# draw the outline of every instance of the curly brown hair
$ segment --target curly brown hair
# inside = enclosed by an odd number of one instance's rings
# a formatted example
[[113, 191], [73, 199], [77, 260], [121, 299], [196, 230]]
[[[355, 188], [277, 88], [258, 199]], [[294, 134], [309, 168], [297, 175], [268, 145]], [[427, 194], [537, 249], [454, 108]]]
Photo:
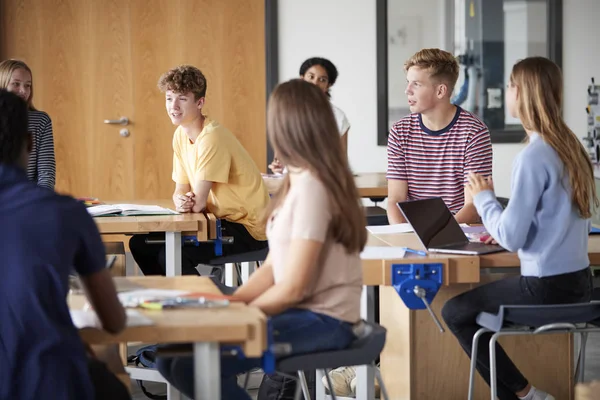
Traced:
[[192, 92], [197, 100], [206, 96], [207, 82], [205, 76], [198, 68], [190, 65], [181, 65], [171, 69], [165, 73], [159, 78], [158, 87], [163, 93], [169, 90], [179, 93], [187, 93]]

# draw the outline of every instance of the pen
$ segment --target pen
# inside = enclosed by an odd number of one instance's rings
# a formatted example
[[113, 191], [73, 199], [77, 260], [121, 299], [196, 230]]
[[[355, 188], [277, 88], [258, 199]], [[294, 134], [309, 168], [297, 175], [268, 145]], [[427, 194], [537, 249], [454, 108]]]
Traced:
[[411, 253], [423, 256], [426, 256], [427, 254], [426, 252], [412, 249], [410, 248], [404, 247], [405, 252]]

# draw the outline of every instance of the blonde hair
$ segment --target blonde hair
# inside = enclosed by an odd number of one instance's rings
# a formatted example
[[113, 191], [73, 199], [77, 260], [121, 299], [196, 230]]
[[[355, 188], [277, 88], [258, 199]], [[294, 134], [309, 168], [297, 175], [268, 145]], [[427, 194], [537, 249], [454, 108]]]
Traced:
[[4, 61], [0, 62], [0, 88], [7, 89], [12, 75], [15, 70], [22, 69], [26, 70], [32, 76], [31, 92], [27, 103], [29, 110], [37, 111], [33, 104], [34, 87], [33, 82], [33, 74], [31, 70], [25, 62], [18, 60], [13, 59], [9, 59]]
[[[346, 156], [343, 151], [336, 121], [328, 97], [316, 86], [299, 78], [277, 85], [270, 98], [267, 115], [267, 131], [270, 143], [281, 162], [290, 169], [299, 168], [308, 170], [321, 181], [328, 192], [332, 218], [329, 226], [328, 239], [343, 245], [349, 253], [358, 252], [363, 249], [367, 239], [365, 215]], [[266, 215], [267, 219], [274, 210], [281, 205], [290, 188], [290, 174], [286, 174], [284, 181], [272, 202]]]
[[562, 117], [563, 82], [560, 68], [552, 61], [543, 57], [529, 57], [518, 62], [514, 65], [510, 78], [510, 84], [516, 86], [518, 90], [517, 109], [518, 116], [523, 126], [526, 130], [538, 133], [557, 153], [564, 165], [565, 171], [568, 176], [572, 195], [572, 200], [582, 218], [590, 218], [594, 209], [600, 205], [598, 198], [596, 194], [592, 163], [585, 149], [573, 131], [567, 126]]
[[448, 94], [452, 93], [458, 79], [460, 67], [455, 57], [451, 53], [435, 48], [429, 48], [420, 50], [407, 60], [404, 65], [405, 73], [412, 67], [416, 67], [427, 71], [430, 75], [431, 79], [444, 83], [448, 86]]

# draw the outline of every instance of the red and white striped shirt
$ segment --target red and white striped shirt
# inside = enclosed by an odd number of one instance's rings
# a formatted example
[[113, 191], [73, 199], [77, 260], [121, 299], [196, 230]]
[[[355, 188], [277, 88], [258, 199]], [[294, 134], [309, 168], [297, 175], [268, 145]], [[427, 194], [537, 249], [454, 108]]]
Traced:
[[405, 117], [393, 125], [389, 133], [387, 149], [388, 159], [387, 179], [408, 181], [408, 200], [424, 199], [434, 197], [442, 197], [449, 209], [456, 214], [464, 205], [464, 185], [470, 172], [474, 172], [487, 177], [492, 174], [492, 148], [489, 130], [479, 118], [457, 106], [456, 116], [447, 127], [438, 131], [431, 131], [424, 126], [420, 114], [415, 113]]

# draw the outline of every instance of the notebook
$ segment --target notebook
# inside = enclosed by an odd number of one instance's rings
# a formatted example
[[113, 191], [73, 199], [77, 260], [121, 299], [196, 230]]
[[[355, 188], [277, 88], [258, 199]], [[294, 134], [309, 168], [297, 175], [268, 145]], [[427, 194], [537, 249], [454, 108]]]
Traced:
[[87, 208], [88, 213], [93, 217], [110, 216], [132, 216], [155, 215], [178, 215], [179, 213], [170, 209], [154, 205], [119, 204], [111, 204], [107, 205], [99, 205], [88, 207]]
[[410, 223], [425, 248], [429, 251], [434, 252], [471, 255], [485, 254], [503, 251], [505, 250], [501, 246], [482, 243], [470, 242], [458, 223], [444, 202], [441, 198], [431, 198], [429, 199], [419, 200], [397, 203], [406, 220]]

